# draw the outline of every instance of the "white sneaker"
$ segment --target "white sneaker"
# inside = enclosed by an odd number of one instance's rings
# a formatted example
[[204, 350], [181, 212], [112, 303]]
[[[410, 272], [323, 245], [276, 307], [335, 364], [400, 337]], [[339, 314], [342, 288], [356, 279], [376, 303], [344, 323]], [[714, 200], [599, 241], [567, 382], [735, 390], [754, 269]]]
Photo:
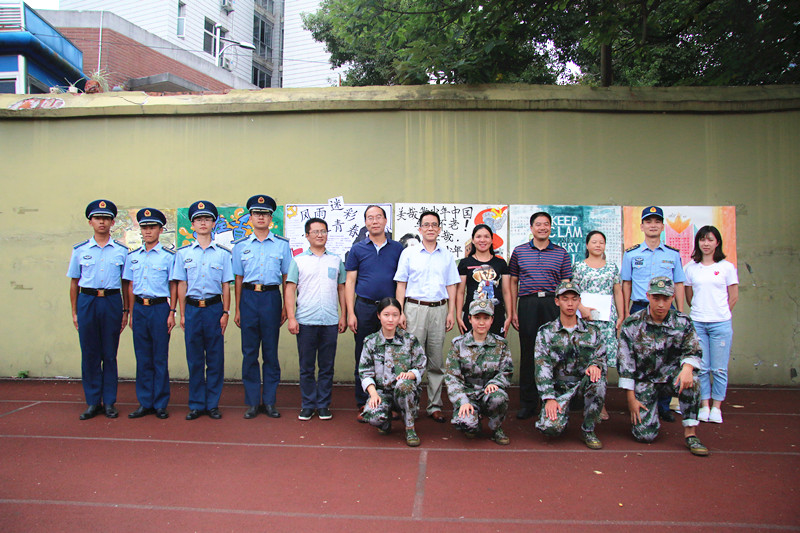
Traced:
[[721, 424], [723, 421], [720, 409], [715, 407], [710, 410], [710, 413], [708, 419], [709, 422]]
[[709, 414], [710, 412], [709, 407], [701, 407], [698, 412], [698, 420], [701, 422], [708, 422], [709, 420]]

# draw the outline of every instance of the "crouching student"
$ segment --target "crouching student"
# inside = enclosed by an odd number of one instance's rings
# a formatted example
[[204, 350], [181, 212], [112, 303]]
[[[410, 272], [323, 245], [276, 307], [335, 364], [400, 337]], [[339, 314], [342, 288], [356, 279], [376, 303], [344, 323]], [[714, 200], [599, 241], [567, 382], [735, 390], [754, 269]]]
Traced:
[[369, 396], [362, 415], [367, 422], [378, 427], [378, 432], [385, 435], [391, 433], [392, 410], [400, 412], [405, 424], [407, 445], [414, 447], [420, 445], [420, 440], [415, 430], [415, 425], [420, 397], [422, 376], [427, 364], [427, 359], [420, 343], [413, 335], [398, 327], [401, 316], [401, 307], [399, 301], [394, 298], [388, 297], [379, 301], [377, 312], [381, 327], [379, 331], [365, 338], [359, 365], [359, 376], [363, 388]]
[[536, 383], [543, 405], [536, 426], [545, 435], [553, 437], [561, 435], [567, 427], [570, 400], [578, 394], [584, 399], [584, 418], [582, 426], [581, 439], [590, 449], [601, 449], [602, 444], [595, 434], [595, 426], [599, 422], [605, 399], [607, 385], [606, 376], [606, 349], [602, 334], [596, 326], [578, 317], [576, 313], [581, 301], [579, 287], [574, 282], [566, 281], [559, 284], [555, 292], [555, 302], [559, 309], [559, 318], [544, 325], [539, 329], [535, 345]]
[[480, 416], [487, 417], [492, 440], [501, 445], [508, 445], [510, 441], [501, 428], [507, 412], [509, 398], [505, 389], [509, 387], [513, 369], [511, 354], [506, 341], [503, 337], [489, 332], [494, 318], [494, 305], [488, 299], [479, 299], [471, 301], [468, 312], [472, 330], [454, 339], [447, 357], [445, 380], [449, 397], [454, 409], [452, 423], [469, 438], [476, 438], [481, 432]]
[[620, 332], [618, 364], [620, 377], [619, 386], [627, 391], [627, 403], [631, 414], [632, 432], [635, 439], [641, 442], [651, 442], [657, 437], [660, 426], [657, 408], [658, 396], [678, 394], [683, 421], [685, 443], [692, 455], [707, 456], [709, 452], [696, 435], [700, 402], [699, 382], [694, 372], [701, 367], [701, 346], [691, 320], [688, 316], [671, 308], [675, 295], [675, 285], [670, 277], [660, 276], [651, 279], [647, 293], [648, 304], [646, 308], [632, 314], [623, 322]]

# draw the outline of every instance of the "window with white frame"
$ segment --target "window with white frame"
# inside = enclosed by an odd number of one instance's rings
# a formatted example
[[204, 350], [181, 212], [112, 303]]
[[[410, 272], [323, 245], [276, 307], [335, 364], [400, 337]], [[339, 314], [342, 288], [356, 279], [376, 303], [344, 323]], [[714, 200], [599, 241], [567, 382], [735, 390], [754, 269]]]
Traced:
[[186, 4], [182, 2], [178, 2], [177, 26], [176, 33], [177, 37], [185, 37], [185, 28], [186, 8]]
[[203, 50], [207, 53], [215, 57], [217, 52], [216, 34], [215, 23], [206, 17], [204, 25], [204, 39]]
[[265, 60], [270, 61], [272, 60], [272, 40], [273, 24], [258, 14], [254, 14], [254, 22], [253, 43], [256, 48], [255, 54]]
[[267, 70], [260, 67], [254, 64], [252, 71], [252, 84], [257, 86], [261, 88], [266, 88], [271, 87], [271, 79], [272, 73]]
[[274, 12], [274, 0], [256, 0], [255, 4], [266, 10], [267, 12], [272, 13]]

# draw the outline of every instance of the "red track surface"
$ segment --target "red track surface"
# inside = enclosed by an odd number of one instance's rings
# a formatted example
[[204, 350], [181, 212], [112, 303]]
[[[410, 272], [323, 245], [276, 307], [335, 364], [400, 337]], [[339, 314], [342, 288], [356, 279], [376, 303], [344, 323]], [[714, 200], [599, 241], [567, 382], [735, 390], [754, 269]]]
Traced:
[[351, 386], [335, 387], [332, 421], [298, 421], [299, 391], [295, 385], [281, 385], [277, 401], [283, 418], [243, 420], [242, 385], [225, 383], [222, 401], [223, 420], [186, 420], [187, 385], [173, 383], [169, 420], [126, 418], [137, 405], [133, 383], [121, 383], [119, 394], [120, 419], [77, 420], [84, 407], [81, 385], [72, 381], [0, 381], [0, 532], [59, 531], [481, 531], [800, 530], [800, 389], [730, 389], [722, 425], [702, 424], [697, 433], [713, 453], [707, 458], [692, 457], [683, 445], [681, 424], [664, 424], [658, 441], [648, 446], [632, 441], [621, 391], [611, 388], [607, 403], [613, 417], [597, 429], [606, 448], [592, 452], [578, 441], [580, 413], [572, 413], [572, 426], [561, 439], [548, 440], [533, 428], [533, 421], [519, 421], [511, 415], [504, 425], [512, 445], [501, 448], [486, 438], [469, 442], [449, 424], [437, 424], [423, 416], [416, 427], [423, 443], [419, 449], [406, 447], [400, 429], [383, 438], [372, 427], [356, 423]]

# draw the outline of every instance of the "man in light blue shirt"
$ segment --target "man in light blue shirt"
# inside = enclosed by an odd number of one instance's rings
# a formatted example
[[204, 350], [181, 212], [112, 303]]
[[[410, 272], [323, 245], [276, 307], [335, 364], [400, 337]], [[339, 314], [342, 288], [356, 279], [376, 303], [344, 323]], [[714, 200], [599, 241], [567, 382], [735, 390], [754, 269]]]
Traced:
[[94, 233], [93, 237], [74, 246], [67, 273], [70, 279], [70, 295], [73, 323], [79, 334], [82, 359], [81, 369], [83, 386], [88, 409], [79, 416], [81, 420], [91, 419], [104, 410], [107, 418], [117, 418], [118, 414], [116, 407], [118, 375], [117, 366], [117, 353], [120, 333], [128, 322], [128, 302], [127, 283], [122, 283], [122, 273], [128, 251], [125, 245], [111, 239], [110, 234], [117, 212], [115, 204], [108, 200], [95, 200], [86, 207], [85, 214]]
[[170, 333], [175, 325], [175, 316], [177, 301], [177, 283], [171, 280], [175, 252], [160, 245], [159, 239], [166, 224], [166, 216], [160, 211], [153, 208], [139, 209], [136, 215], [144, 245], [128, 254], [122, 278], [130, 281], [128, 293], [131, 306], [130, 326], [132, 330], [137, 367], [136, 376], [136, 391], [139, 407], [127, 416], [133, 419], [153, 414], [162, 420], [168, 417], [167, 407], [170, 396], [168, 361]]
[[[346, 274], [343, 263], [339, 257], [326, 251], [328, 225], [322, 218], [311, 218], [305, 222], [306, 237], [310, 245], [308, 250], [293, 259], [286, 280], [286, 308], [289, 332], [297, 336], [302, 403], [299, 419], [304, 421], [311, 420], [315, 410], [321, 420], [332, 419], [330, 407], [332, 392], [337, 336], [346, 330], [345, 280]], [[315, 380], [315, 368], [318, 364], [318, 375]]]
[[416, 337], [426, 350], [428, 382], [427, 388], [429, 402], [427, 408], [428, 415], [437, 422], [444, 423], [445, 419], [441, 412], [442, 406], [441, 394], [444, 375], [443, 345], [445, 334], [455, 323], [455, 296], [460, 277], [452, 254], [436, 241], [441, 230], [439, 214], [431, 211], [424, 211], [419, 218], [419, 231], [422, 236], [422, 245], [407, 248], [402, 252], [394, 279], [397, 283], [396, 298], [404, 306], [400, 324]]
[[220, 419], [219, 403], [224, 379], [224, 334], [228, 323], [230, 303], [230, 283], [234, 278], [229, 250], [213, 242], [212, 233], [218, 214], [216, 207], [209, 201], [197, 201], [189, 207], [189, 215], [196, 238], [194, 243], [181, 247], [176, 254], [172, 278], [178, 281], [177, 293], [181, 311], [180, 323], [185, 333], [186, 356], [189, 369], [189, 412], [186, 416], [186, 420], [194, 420], [206, 413], [213, 419]]
[[[275, 405], [277, 390], [281, 373], [278, 355], [279, 330], [286, 318], [280, 289], [285, 287], [285, 279], [293, 256], [288, 240], [270, 231], [273, 213], [277, 207], [275, 200], [267, 195], [255, 195], [248, 199], [246, 206], [250, 215], [250, 223], [254, 233], [236, 241], [233, 250], [233, 272], [235, 276], [235, 288], [236, 304], [235, 323], [241, 328], [242, 360], [242, 377], [245, 393], [245, 402], [248, 406], [243, 418], [252, 420], [262, 411], [274, 419], [281, 416]], [[263, 365], [259, 366], [259, 349], [261, 349]]]

